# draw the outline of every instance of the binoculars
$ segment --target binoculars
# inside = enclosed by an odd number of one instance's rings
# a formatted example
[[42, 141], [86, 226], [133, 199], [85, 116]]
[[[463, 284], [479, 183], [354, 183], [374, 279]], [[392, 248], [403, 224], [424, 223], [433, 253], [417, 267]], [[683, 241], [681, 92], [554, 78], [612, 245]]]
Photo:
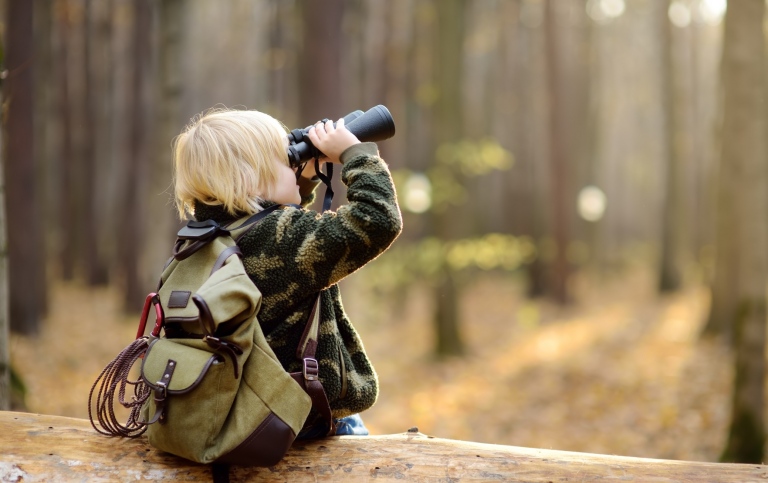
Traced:
[[[394, 121], [388, 109], [382, 105], [378, 105], [365, 112], [358, 110], [352, 112], [343, 117], [345, 126], [351, 132], [362, 142], [371, 141], [378, 141], [388, 139], [395, 135], [395, 126]], [[299, 167], [312, 158], [317, 158], [323, 154], [314, 146], [309, 138], [308, 133], [312, 125], [302, 129], [294, 129], [288, 135], [289, 144], [288, 151], [289, 164], [293, 167]]]

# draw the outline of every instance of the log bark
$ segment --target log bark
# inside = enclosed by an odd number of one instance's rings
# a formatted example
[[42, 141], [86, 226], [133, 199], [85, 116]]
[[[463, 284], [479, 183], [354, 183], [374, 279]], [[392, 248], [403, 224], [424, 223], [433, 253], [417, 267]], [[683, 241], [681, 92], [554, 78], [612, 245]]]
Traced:
[[[367, 481], [374, 478], [378, 481], [451, 482], [476, 481], [537, 482], [606, 480], [684, 482], [714, 481], [725, 482], [763, 481], [768, 475], [768, 466], [677, 461], [612, 456], [475, 443], [435, 438], [416, 432], [402, 434], [364, 437], [346, 436], [295, 444], [281, 463], [271, 468], [232, 467], [230, 474], [232, 481], [267, 482]], [[210, 467], [191, 463], [151, 448], [144, 437], [132, 440], [106, 437], [96, 433], [87, 420], [13, 412], [0, 412], [0, 481], [126, 481], [130, 480], [211, 481]]]

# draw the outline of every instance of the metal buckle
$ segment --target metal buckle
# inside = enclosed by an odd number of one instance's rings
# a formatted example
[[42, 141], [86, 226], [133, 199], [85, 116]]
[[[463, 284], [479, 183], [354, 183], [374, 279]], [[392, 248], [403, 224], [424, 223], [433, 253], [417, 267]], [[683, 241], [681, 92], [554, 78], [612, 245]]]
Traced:
[[156, 403], [164, 402], [167, 397], [167, 384], [163, 381], [159, 381], [155, 384], [160, 388], [154, 391], [154, 399]]
[[306, 381], [311, 381], [318, 380], [319, 369], [319, 365], [316, 359], [310, 358], [304, 358], [303, 361], [304, 364], [303, 369], [303, 375]]

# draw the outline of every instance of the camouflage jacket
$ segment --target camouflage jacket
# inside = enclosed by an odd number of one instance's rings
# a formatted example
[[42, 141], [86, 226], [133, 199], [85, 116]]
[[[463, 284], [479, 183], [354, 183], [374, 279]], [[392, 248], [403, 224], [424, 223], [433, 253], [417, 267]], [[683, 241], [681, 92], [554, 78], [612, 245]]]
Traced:
[[[266, 217], [238, 241], [247, 273], [262, 293], [263, 298], [258, 318], [267, 340], [285, 369], [292, 372], [301, 371], [302, 365], [295, 352], [317, 293], [321, 291], [319, 340], [316, 356], [319, 363], [319, 375], [327, 394], [334, 418], [340, 418], [365, 410], [375, 403], [378, 393], [377, 376], [365, 352], [362, 342], [344, 310], [337, 283], [379, 255], [391, 245], [402, 229], [402, 221], [391, 176], [374, 143], [363, 143], [351, 147], [342, 154], [341, 180], [347, 187], [348, 203], [337, 210], [322, 213], [290, 206], [277, 210]], [[235, 219], [218, 206], [196, 202], [194, 215], [198, 221], [213, 219], [223, 224]], [[303, 206], [307, 206], [314, 200], [314, 191], [319, 183], [302, 178], [300, 185]]]

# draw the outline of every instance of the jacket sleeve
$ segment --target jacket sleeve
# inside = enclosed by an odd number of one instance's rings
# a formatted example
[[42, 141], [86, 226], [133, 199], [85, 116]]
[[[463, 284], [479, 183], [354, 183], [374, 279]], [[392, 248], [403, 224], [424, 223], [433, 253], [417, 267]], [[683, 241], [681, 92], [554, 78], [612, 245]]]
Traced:
[[313, 293], [331, 286], [375, 258], [390, 246], [402, 230], [402, 220], [394, 186], [387, 164], [378, 156], [376, 143], [361, 143], [348, 148], [341, 156], [342, 165], [341, 178], [347, 189], [348, 202], [337, 210], [323, 213], [302, 209], [291, 208], [284, 210], [278, 223], [277, 250], [286, 256], [283, 261], [287, 270], [295, 270], [295, 280], [300, 280], [302, 292]]

